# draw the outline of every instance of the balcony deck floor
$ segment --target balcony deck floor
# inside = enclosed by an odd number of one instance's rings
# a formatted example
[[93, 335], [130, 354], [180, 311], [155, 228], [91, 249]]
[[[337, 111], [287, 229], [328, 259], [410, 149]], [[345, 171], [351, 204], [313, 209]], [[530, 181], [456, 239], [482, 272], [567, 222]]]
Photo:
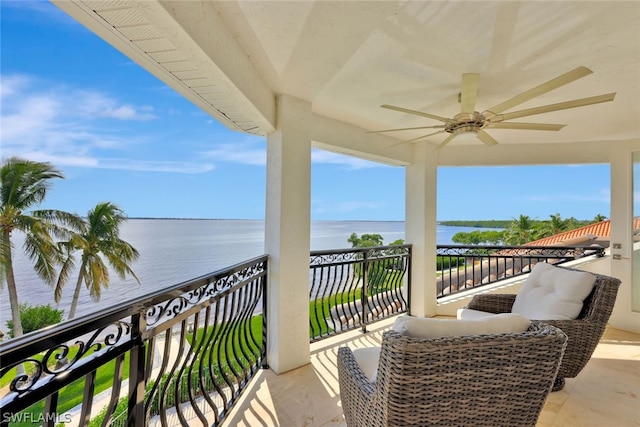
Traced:
[[[231, 412], [225, 426], [284, 426], [288, 427], [317, 426], [345, 426], [340, 401], [336, 362], [337, 350], [341, 345], [355, 348], [379, 345], [382, 331], [388, 329], [394, 319], [389, 319], [370, 326], [367, 334], [353, 331], [313, 344], [311, 348], [311, 364], [277, 376], [270, 370], [261, 371], [245, 392], [236, 408]], [[538, 422], [537, 427], [560, 426], [564, 427], [613, 426], [619, 427], [640, 425], [640, 335], [608, 327], [590, 362], [576, 378], [566, 380], [565, 389], [550, 394]]]

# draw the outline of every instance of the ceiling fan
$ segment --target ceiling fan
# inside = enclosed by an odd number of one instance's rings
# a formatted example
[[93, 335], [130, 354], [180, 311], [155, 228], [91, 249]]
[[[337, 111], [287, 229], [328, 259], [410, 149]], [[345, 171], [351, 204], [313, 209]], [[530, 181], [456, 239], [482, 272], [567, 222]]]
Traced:
[[462, 75], [462, 84], [459, 99], [461, 106], [460, 113], [451, 118], [444, 117], [406, 108], [385, 104], [380, 107], [419, 116], [444, 122], [440, 125], [390, 129], [375, 131], [368, 133], [378, 133], [409, 130], [426, 129], [442, 129], [438, 131], [398, 143], [415, 142], [428, 137], [445, 132], [450, 135], [435, 148], [440, 149], [449, 143], [457, 136], [463, 133], [475, 133], [478, 139], [489, 146], [499, 143], [484, 129], [511, 129], [557, 131], [567, 125], [535, 123], [508, 122], [508, 120], [555, 111], [612, 101], [617, 93], [612, 93], [510, 112], [503, 112], [527, 101], [593, 73], [590, 69], [580, 66], [566, 73], [526, 91], [482, 112], [475, 111], [479, 78], [479, 74], [473, 73], [466, 73]]

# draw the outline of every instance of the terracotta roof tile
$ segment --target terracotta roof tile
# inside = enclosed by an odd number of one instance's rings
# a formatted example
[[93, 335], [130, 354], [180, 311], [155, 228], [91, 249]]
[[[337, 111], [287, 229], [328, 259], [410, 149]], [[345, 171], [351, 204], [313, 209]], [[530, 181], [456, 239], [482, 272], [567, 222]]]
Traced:
[[[587, 240], [610, 240], [610, 219], [585, 226], [572, 230], [527, 243], [526, 245], [537, 246], [551, 246], [560, 244], [560, 243], [584, 237], [592, 237]], [[634, 220], [633, 230], [640, 230], [640, 217], [636, 217]]]

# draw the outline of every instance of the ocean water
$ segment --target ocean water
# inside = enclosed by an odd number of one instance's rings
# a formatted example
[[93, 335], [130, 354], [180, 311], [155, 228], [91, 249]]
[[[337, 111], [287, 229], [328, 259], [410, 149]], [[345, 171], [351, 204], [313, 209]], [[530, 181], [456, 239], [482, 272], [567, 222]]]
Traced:
[[[260, 255], [264, 254], [264, 222], [260, 220], [129, 219], [121, 228], [121, 238], [132, 244], [140, 253], [140, 258], [131, 265], [141, 284], [129, 276], [123, 281], [115, 273], [111, 273], [111, 283], [107, 289], [103, 289], [100, 301], [96, 302], [91, 299], [86, 288], [81, 291], [76, 317], [80, 316], [207, 274]], [[339, 249], [352, 247], [347, 241], [351, 234], [377, 233], [383, 236], [385, 245], [404, 237], [404, 221], [314, 221], [311, 225], [311, 250]], [[65, 310], [65, 317], [70, 305], [77, 276], [73, 273], [64, 290], [62, 299], [57, 306], [53, 300], [53, 289], [40, 280], [33, 270], [33, 265], [23, 253], [21, 235], [17, 235], [14, 244], [14, 269], [20, 303], [26, 302], [31, 305], [49, 304]], [[452, 244], [451, 239], [456, 232], [475, 230], [468, 227], [437, 226], [437, 244]], [[0, 330], [6, 330], [6, 321], [11, 318], [6, 284], [0, 291]]]

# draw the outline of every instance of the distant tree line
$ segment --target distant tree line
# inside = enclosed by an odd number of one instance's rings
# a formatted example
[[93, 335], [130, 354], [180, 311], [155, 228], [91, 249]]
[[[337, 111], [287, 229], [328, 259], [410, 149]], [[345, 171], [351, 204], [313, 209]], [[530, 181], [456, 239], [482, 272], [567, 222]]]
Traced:
[[512, 220], [452, 220], [450, 221], [438, 221], [438, 224], [446, 226], [472, 227], [483, 228], [506, 228], [510, 226]]
[[[460, 220], [438, 221], [438, 224], [446, 226], [475, 227], [480, 228], [498, 228], [503, 229], [510, 228], [515, 219], [498, 220]], [[564, 220], [574, 228], [578, 228], [608, 219], [604, 216], [598, 213], [593, 220], [579, 220], [573, 217]], [[547, 223], [555, 220], [539, 220], [528, 218], [533, 223]], [[549, 215], [552, 218], [557, 216], [559, 218], [561, 214]]]
[[[604, 221], [606, 217], [599, 214], [595, 216], [593, 220], [578, 220], [572, 217], [564, 220], [560, 214], [550, 215], [549, 220], [536, 220], [524, 215], [514, 218], [502, 227], [496, 226], [503, 221], [445, 221], [439, 223], [443, 225], [453, 225], [452, 222], [456, 222], [458, 226], [471, 226], [470, 223], [477, 224], [486, 223], [483, 227], [502, 228], [504, 230], [498, 230], [463, 232], [456, 233], [452, 238], [453, 243], [468, 245], [497, 245], [501, 244], [512, 245], [520, 245], [588, 225]], [[479, 225], [472, 225], [476, 227], [482, 227]]]

